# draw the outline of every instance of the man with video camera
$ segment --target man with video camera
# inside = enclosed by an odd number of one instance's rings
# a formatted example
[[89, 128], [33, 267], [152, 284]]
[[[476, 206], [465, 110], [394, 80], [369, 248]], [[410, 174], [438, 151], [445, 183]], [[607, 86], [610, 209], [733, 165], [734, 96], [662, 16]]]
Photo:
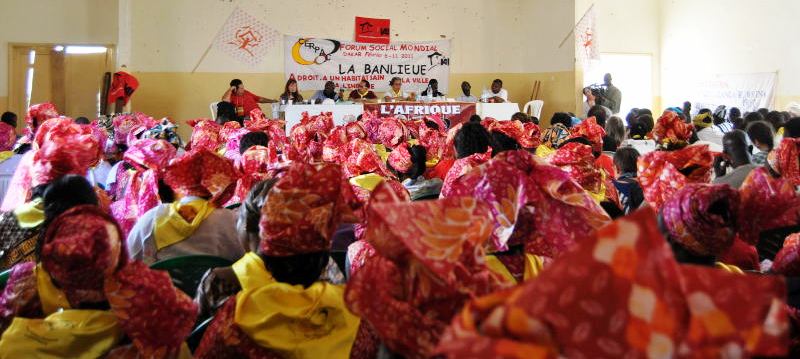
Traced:
[[606, 73], [604, 77], [604, 85], [598, 89], [596, 88], [592, 88], [592, 92], [595, 97], [596, 104], [604, 106], [610, 109], [614, 115], [620, 113], [621, 95], [621, 90], [612, 84], [612, 78], [610, 73]]

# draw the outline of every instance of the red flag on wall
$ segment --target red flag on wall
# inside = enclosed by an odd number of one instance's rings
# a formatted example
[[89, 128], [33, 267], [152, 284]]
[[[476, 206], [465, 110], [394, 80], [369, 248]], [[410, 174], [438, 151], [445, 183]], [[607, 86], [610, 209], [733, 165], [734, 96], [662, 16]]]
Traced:
[[388, 44], [390, 41], [390, 19], [381, 19], [360, 17], [356, 17], [355, 26], [355, 42], [371, 43]]

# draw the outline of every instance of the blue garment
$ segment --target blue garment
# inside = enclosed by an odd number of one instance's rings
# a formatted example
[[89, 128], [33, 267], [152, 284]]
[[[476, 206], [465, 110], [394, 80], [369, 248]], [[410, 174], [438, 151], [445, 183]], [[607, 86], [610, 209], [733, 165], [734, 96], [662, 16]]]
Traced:
[[619, 178], [613, 181], [614, 185], [618, 192], [620, 201], [623, 207], [623, 210], [626, 215], [635, 210], [641, 205], [644, 200], [643, 191], [641, 186], [636, 178], [636, 173], [623, 173]]

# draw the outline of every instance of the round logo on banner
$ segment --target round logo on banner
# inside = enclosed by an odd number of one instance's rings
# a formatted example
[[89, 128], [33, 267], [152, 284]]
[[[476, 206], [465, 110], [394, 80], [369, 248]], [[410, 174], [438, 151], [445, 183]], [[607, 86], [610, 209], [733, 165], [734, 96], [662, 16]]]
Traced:
[[339, 41], [330, 39], [299, 38], [292, 47], [292, 57], [297, 64], [304, 65], [322, 64], [330, 60], [330, 56], [339, 51], [341, 44]]

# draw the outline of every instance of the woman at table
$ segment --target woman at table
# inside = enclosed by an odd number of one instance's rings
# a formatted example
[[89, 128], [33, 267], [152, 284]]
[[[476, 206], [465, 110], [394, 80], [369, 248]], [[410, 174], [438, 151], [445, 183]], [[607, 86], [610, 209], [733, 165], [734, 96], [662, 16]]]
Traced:
[[299, 92], [297, 86], [297, 81], [294, 79], [289, 79], [286, 83], [284, 92], [280, 96], [281, 103], [289, 103], [290, 100], [295, 104], [303, 102], [303, 97]]
[[388, 102], [399, 101], [416, 101], [416, 96], [414, 92], [408, 93], [408, 94], [401, 89], [402, 81], [400, 77], [393, 77], [390, 82], [390, 89], [384, 95], [384, 101]]
[[370, 83], [366, 80], [361, 80], [357, 89], [350, 92], [348, 99], [354, 102], [376, 102], [378, 99], [374, 92], [370, 90]]

